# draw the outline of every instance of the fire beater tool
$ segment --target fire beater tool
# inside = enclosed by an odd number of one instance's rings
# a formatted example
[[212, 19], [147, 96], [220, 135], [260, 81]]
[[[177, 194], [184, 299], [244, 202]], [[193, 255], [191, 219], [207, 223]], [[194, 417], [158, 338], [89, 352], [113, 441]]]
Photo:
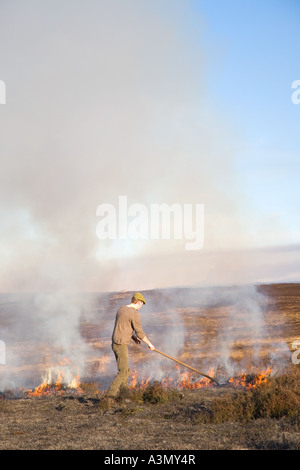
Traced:
[[174, 358], [156, 349], [153, 350], [166, 357], [183, 366], [209, 379], [219, 385], [218, 381], [212, 377], [208, 375], [203, 373], [192, 367]]

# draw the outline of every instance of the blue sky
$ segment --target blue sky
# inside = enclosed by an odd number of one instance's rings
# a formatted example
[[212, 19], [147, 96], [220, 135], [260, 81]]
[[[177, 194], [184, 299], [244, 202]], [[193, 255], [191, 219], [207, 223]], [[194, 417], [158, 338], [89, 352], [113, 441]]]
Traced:
[[207, 78], [209, 93], [209, 99], [236, 131], [237, 139], [243, 143], [235, 160], [236, 169], [246, 192], [250, 197], [254, 214], [264, 216], [280, 214], [284, 224], [284, 233], [278, 234], [273, 243], [299, 243], [300, 227], [299, 207], [300, 203], [300, 105], [293, 104], [291, 100], [292, 91], [291, 84], [300, 77], [299, 57], [300, 43], [300, 4], [296, 1], [267, 0], [263, 1], [234, 0], [226, 1], [216, 0], [214, 1], [195, 1], [192, 6], [204, 18], [205, 32], [202, 36], [208, 58]]

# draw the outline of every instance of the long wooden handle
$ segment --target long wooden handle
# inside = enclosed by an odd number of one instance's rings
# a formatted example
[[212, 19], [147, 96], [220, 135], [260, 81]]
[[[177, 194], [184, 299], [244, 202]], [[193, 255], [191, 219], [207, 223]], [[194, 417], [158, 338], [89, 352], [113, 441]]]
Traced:
[[208, 375], [205, 374], [190, 366], [168, 355], [156, 349], [153, 350], [166, 357], [183, 366], [188, 368], [193, 371], [209, 379], [217, 384], [219, 384], [216, 379], [213, 378]]

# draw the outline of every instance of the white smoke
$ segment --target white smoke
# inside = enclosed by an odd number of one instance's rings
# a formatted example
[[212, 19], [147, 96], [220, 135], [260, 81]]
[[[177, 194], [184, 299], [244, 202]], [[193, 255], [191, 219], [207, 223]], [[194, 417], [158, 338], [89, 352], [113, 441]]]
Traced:
[[[159, 241], [150, 242], [140, 247], [139, 243], [99, 241], [96, 235], [97, 222], [96, 209], [102, 202], [117, 205], [119, 195], [127, 195], [129, 204], [205, 204], [205, 249], [243, 245], [245, 238], [239, 221], [241, 194], [234, 168], [234, 161], [236, 136], [206, 101], [206, 64], [201, 38], [203, 23], [199, 16], [197, 40], [189, 27], [194, 21], [194, 11], [188, 4], [175, 0], [165, 4], [157, 0], [145, 1], [42, 1], [30, 0], [25, 4], [20, 1], [2, 3], [0, 10], [1, 41], [0, 48], [2, 69], [7, 86], [7, 104], [1, 108], [1, 172], [0, 176], [1, 206], [1, 292], [92, 291], [120, 289], [134, 289], [139, 276], [134, 272], [131, 279], [125, 273], [124, 258], [130, 245], [128, 263], [139, 262], [139, 256], [146, 256], [150, 266], [152, 254], [157, 255], [157, 269], [164, 269], [166, 252], [182, 254], [182, 245]], [[156, 270], [148, 268], [144, 275], [144, 288], [155, 279]], [[169, 274], [174, 286], [176, 279]]]
[[[221, 383], [242, 373], [257, 373], [269, 368], [275, 373], [283, 370], [290, 361], [290, 350], [283, 338], [282, 331], [278, 328], [271, 333], [272, 326], [269, 322], [269, 297], [254, 285], [243, 285], [245, 286], [167, 289], [149, 292], [149, 313], [141, 314], [145, 328], [157, 349], [204, 373], [217, 377]], [[150, 352], [142, 362], [138, 356], [136, 361], [134, 355], [138, 353], [138, 348], [133, 346], [132, 360], [140, 381], [153, 380], [161, 380], [169, 377], [175, 380], [181, 377], [177, 367], [171, 360]], [[191, 380], [196, 381], [201, 380], [201, 376], [193, 373]], [[179, 367], [180, 373], [189, 372], [183, 365]]]
[[86, 365], [91, 349], [88, 343], [81, 335], [80, 322], [85, 310], [89, 307], [89, 300], [83, 297], [57, 292], [53, 293], [18, 295], [1, 296], [1, 335], [6, 347], [6, 364], [1, 368], [0, 383], [0, 389], [8, 388], [33, 387], [38, 385], [45, 380], [55, 382], [60, 375], [62, 383], [67, 385], [77, 376], [82, 377], [86, 370]]
[[[145, 291], [146, 303], [140, 312], [143, 329], [157, 349], [204, 373], [216, 377], [222, 382], [242, 372], [254, 373], [270, 367], [275, 373], [283, 370], [291, 360], [291, 354], [278, 325], [273, 332], [268, 316], [273, 307], [270, 298], [255, 286], [247, 286], [157, 289]], [[2, 340], [6, 347], [6, 364], [0, 366], [0, 390], [24, 387], [32, 388], [43, 382], [55, 382], [60, 376], [63, 383], [68, 386], [77, 375], [82, 382], [95, 382], [100, 390], [107, 389], [117, 370], [111, 346], [111, 339], [116, 313], [119, 307], [130, 303], [131, 293], [66, 294], [61, 292], [30, 295], [2, 295], [0, 316]], [[152, 351], [143, 342], [139, 345], [130, 342], [130, 367], [132, 375], [137, 372], [137, 382], [170, 379], [174, 380], [173, 385], [187, 369]], [[197, 381], [202, 378], [193, 372], [190, 380]]]
[[[251, 242], [243, 215], [245, 199], [235, 172], [235, 156], [239, 138], [228, 122], [222, 119], [207, 100], [206, 61], [201, 39], [203, 18], [197, 18], [197, 31], [190, 28], [195, 19], [189, 3], [174, 0], [170, 2], [129, 0], [103, 1], [64, 0], [26, 1], [17, 0], [13, 2], [2, 2], [0, 8], [0, 47], [2, 75], [7, 87], [6, 105], [1, 107], [1, 171], [0, 175], [1, 263], [0, 270], [1, 292], [33, 292], [32, 300], [20, 301], [14, 324], [1, 326], [0, 338], [7, 346], [7, 363], [20, 369], [25, 378], [24, 365], [28, 365], [32, 359], [10, 347], [14, 335], [19, 341], [46, 341], [49, 346], [48, 367], [56, 367], [57, 362], [68, 359], [71, 374], [85, 373], [84, 366], [92, 350], [80, 336], [81, 301], [69, 293], [113, 291], [158, 288], [204, 283], [257, 280], [257, 272], [252, 273], [235, 252], [226, 257], [210, 254], [215, 250], [244, 248]], [[129, 203], [205, 204], [205, 253], [186, 253], [166, 240], [139, 245], [127, 241], [98, 241], [96, 234], [97, 221], [96, 210], [100, 203], [116, 204], [121, 194], [127, 195]], [[145, 318], [145, 330], [153, 333], [153, 343], [170, 355], [179, 355], [186, 340], [181, 308], [186, 306], [186, 298], [162, 296], [153, 317]], [[252, 294], [242, 299], [238, 294], [232, 311], [241, 314], [240, 323], [252, 336], [264, 334], [262, 315]], [[114, 316], [115, 310], [105, 303], [105, 308], [95, 310], [95, 322], [99, 324], [99, 340], [101, 355], [111, 354], [109, 343], [113, 320], [107, 314]], [[228, 370], [232, 342], [238, 341], [237, 332], [230, 327], [231, 318], [219, 337], [222, 364]], [[155, 370], [160, 377], [167, 360], [157, 356]], [[273, 257], [263, 275], [269, 279], [274, 264]], [[14, 381], [24, 380], [10, 373], [7, 365], [5, 375]], [[35, 352], [45, 365], [43, 346]], [[40, 376], [40, 364], [36, 362], [36, 376]], [[296, 263], [292, 252], [289, 264]], [[284, 252], [280, 264], [287, 261]]]
[[49, 348], [48, 360], [49, 362], [48, 366], [51, 380], [54, 380], [53, 373], [57, 376], [61, 370], [67, 384], [77, 375], [82, 375], [85, 369], [85, 364], [89, 350], [88, 345], [80, 335], [80, 321], [84, 305], [80, 303], [80, 299], [61, 293], [39, 294], [35, 297], [35, 307], [44, 323], [45, 341], [47, 341]]

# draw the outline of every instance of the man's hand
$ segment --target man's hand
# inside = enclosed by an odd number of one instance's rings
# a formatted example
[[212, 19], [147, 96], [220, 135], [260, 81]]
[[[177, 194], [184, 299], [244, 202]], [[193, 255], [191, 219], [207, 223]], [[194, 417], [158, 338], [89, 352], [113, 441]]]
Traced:
[[149, 349], [154, 350], [155, 350], [155, 347], [154, 346], [149, 339], [145, 336], [143, 339], [144, 342], [148, 345]]
[[132, 335], [132, 337], [131, 337], [135, 342], [136, 344], [140, 344], [141, 341], [140, 340], [136, 335]]

